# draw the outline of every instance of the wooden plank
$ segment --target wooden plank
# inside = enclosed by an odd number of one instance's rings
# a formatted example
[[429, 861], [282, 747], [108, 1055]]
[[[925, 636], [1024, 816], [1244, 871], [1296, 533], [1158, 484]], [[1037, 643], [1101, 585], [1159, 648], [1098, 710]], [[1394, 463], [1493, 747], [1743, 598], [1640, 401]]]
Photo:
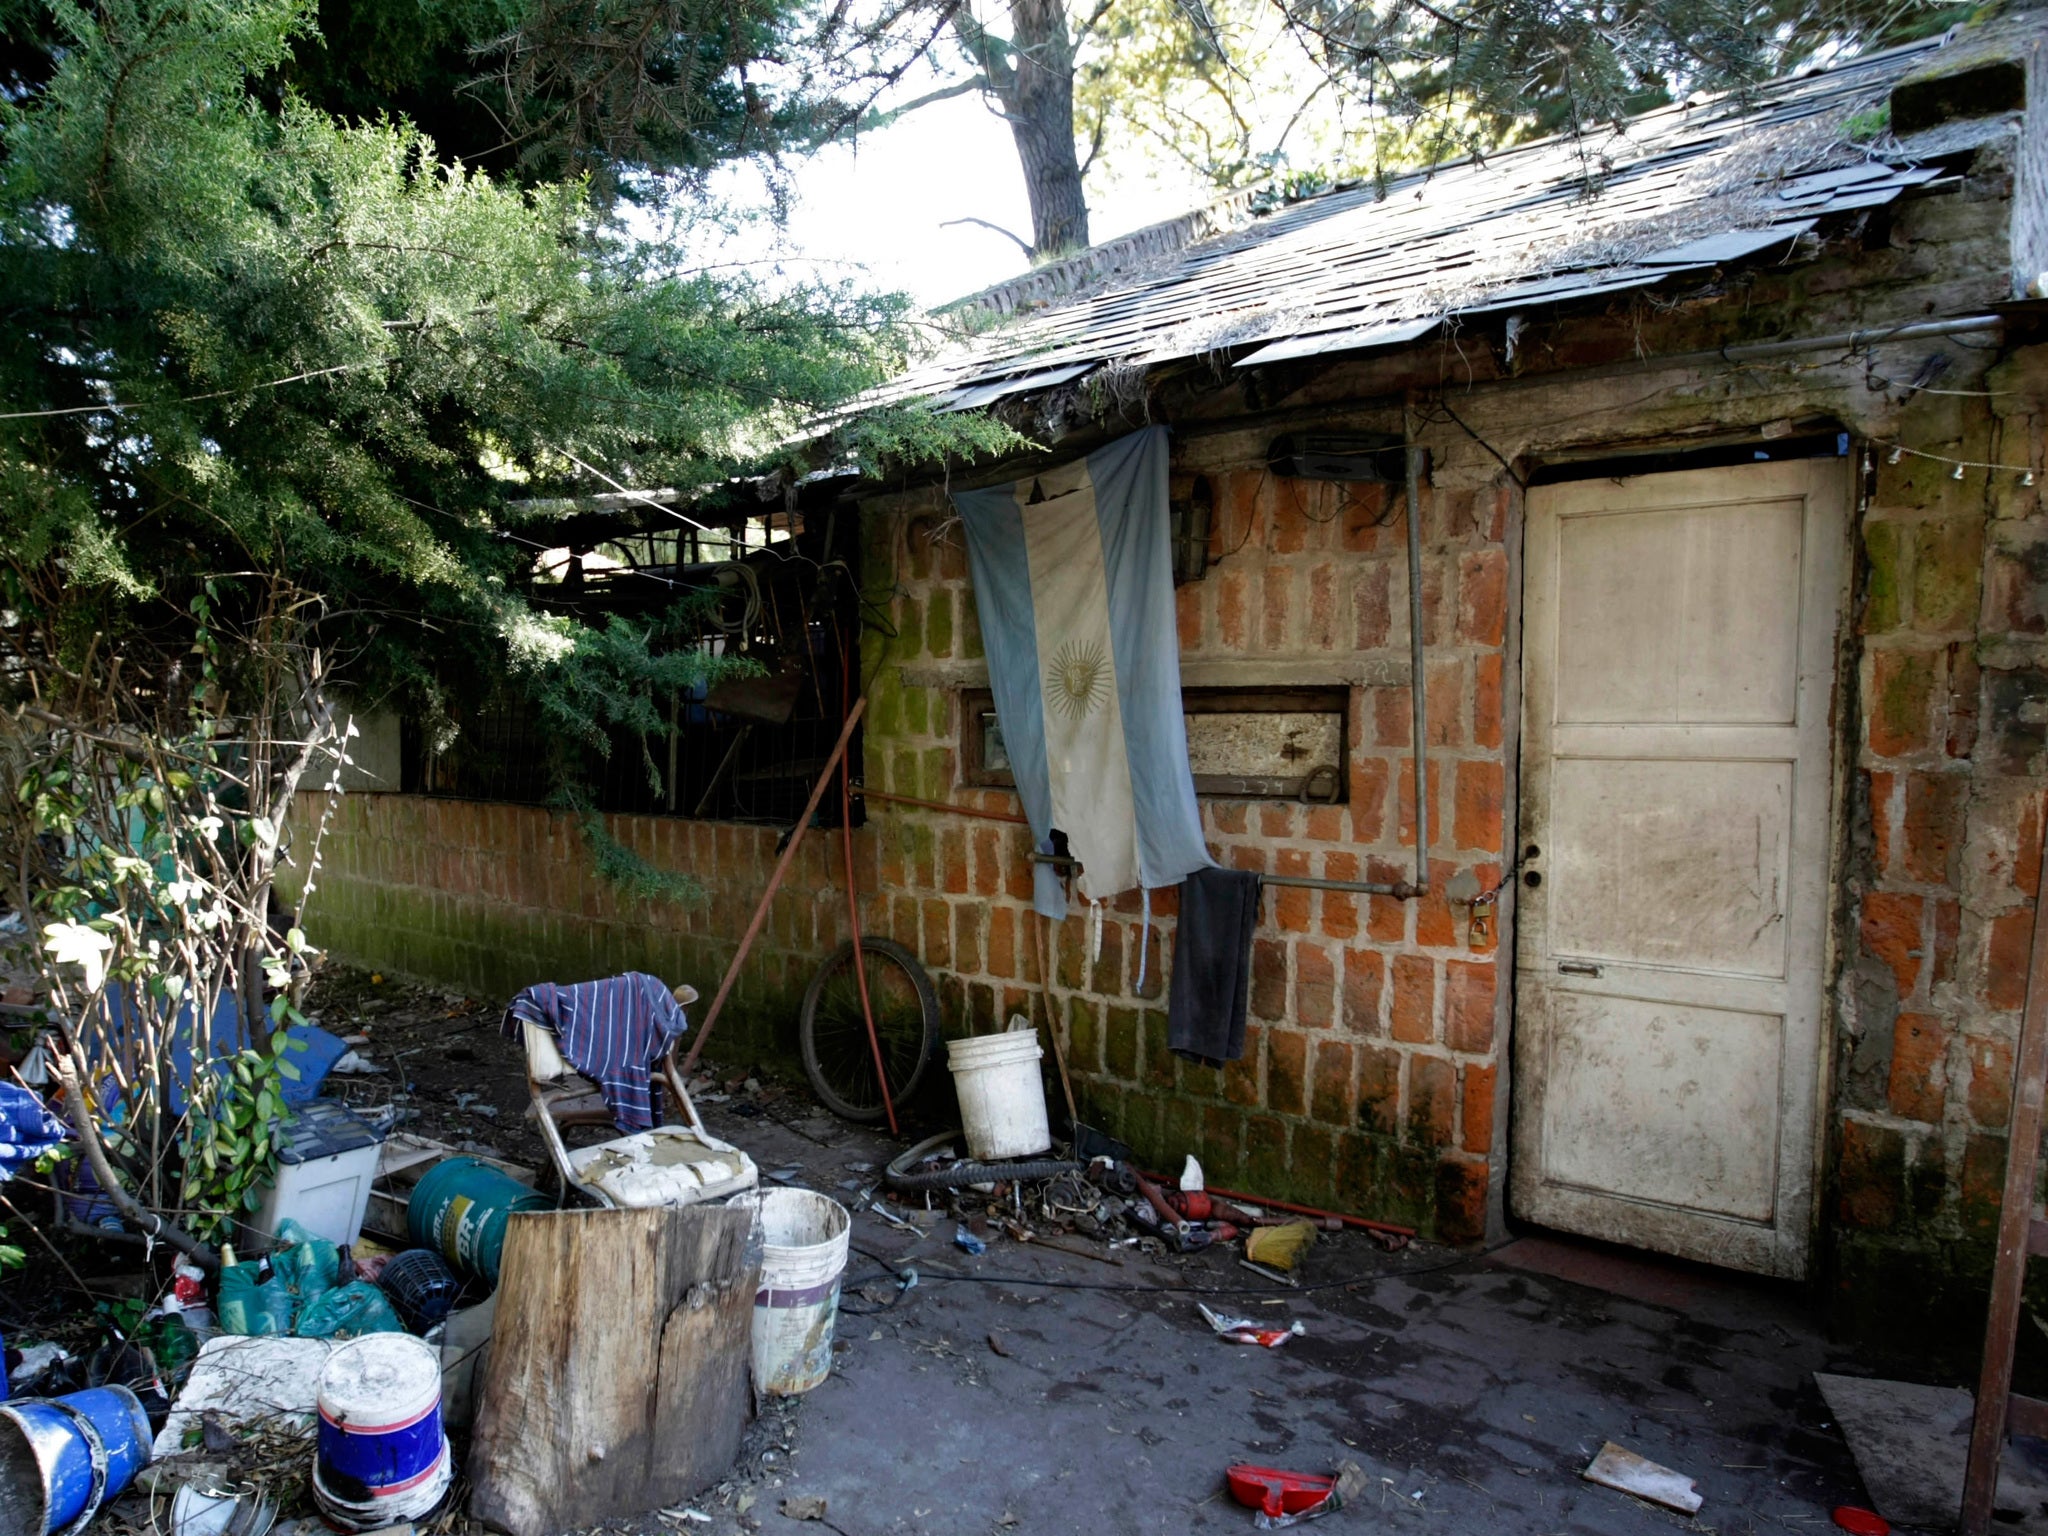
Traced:
[[2009, 1400], [2006, 1418], [2008, 1433], [2048, 1439], [2048, 1401], [2020, 1394], [2013, 1394]]
[[401, 1131], [388, 1136], [381, 1149], [377, 1177], [380, 1181], [395, 1180], [408, 1186], [417, 1183], [430, 1168], [451, 1157], [467, 1156], [529, 1184], [536, 1178], [536, 1170], [525, 1165], [479, 1153], [463, 1151], [451, 1145]]
[[758, 1283], [759, 1247], [748, 1248], [753, 1217], [745, 1208], [695, 1207], [524, 1213], [511, 1218], [506, 1235], [493, 1343], [477, 1415], [470, 1462], [472, 1516], [513, 1536], [540, 1536], [685, 1500], [723, 1472], [735, 1455], [749, 1407], [751, 1304]]
[[2048, 1075], [2048, 899], [2037, 898], [2029, 973], [2015, 1063], [2006, 1170], [1994, 1262], [1991, 1296], [1960, 1519], [1961, 1536], [1988, 1536], [2000, 1462], [2006, 1437], [2014, 1355], [2024, 1291], [2027, 1249], [2034, 1220], [2032, 1211]]

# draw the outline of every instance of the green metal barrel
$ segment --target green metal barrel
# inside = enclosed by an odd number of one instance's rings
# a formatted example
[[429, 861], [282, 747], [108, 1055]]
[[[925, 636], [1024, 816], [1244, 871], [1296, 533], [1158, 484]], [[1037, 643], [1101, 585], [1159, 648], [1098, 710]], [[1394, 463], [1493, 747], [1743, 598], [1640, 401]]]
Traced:
[[408, 1203], [408, 1225], [413, 1243], [436, 1250], [457, 1269], [497, 1284], [508, 1218], [515, 1211], [553, 1210], [555, 1201], [472, 1157], [456, 1157], [436, 1165], [417, 1183]]

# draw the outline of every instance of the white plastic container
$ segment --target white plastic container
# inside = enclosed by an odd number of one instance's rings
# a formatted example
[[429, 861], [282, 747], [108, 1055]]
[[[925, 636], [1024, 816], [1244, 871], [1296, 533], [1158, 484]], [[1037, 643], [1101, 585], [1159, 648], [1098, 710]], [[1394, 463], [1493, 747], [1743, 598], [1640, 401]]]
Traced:
[[237, 1246], [246, 1253], [268, 1250], [278, 1223], [290, 1217], [311, 1233], [345, 1247], [354, 1245], [360, 1235], [380, 1160], [382, 1136], [337, 1101], [319, 1099], [299, 1107], [289, 1121], [273, 1127], [280, 1146], [277, 1174], [257, 1213], [241, 1226]]
[[731, 1205], [753, 1208], [762, 1239], [762, 1270], [752, 1321], [751, 1346], [755, 1379], [761, 1391], [782, 1396], [800, 1395], [823, 1383], [831, 1368], [834, 1325], [850, 1238], [850, 1217], [843, 1207], [827, 1196], [803, 1189], [779, 1188], [733, 1198]]
[[1043, 1055], [1035, 1030], [1015, 1028], [1005, 1033], [952, 1040], [948, 1044], [949, 1064], [956, 1090], [969, 1155], [980, 1162], [1001, 1161], [1035, 1156], [1050, 1149], [1052, 1142], [1040, 1065]]

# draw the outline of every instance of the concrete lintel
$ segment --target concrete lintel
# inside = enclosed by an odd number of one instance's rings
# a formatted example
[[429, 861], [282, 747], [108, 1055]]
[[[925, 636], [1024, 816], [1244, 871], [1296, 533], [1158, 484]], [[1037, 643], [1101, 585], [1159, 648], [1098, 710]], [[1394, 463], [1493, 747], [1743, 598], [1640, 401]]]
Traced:
[[[1261, 657], [1183, 658], [1180, 672], [1184, 688], [1278, 688], [1316, 686], [1407, 686], [1410, 670], [1406, 657], [1317, 654]], [[987, 663], [978, 659], [901, 664], [898, 671], [904, 685], [913, 688], [974, 689], [989, 687]]]

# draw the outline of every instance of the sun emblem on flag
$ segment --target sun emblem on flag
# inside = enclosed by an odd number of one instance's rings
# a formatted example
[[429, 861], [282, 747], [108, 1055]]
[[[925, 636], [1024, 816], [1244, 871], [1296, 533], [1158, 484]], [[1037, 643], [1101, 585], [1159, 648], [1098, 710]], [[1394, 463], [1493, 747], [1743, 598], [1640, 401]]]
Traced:
[[1056, 707], [1072, 720], [1084, 718], [1106, 699], [1110, 688], [1109, 668], [1103, 647], [1098, 643], [1075, 642], [1065, 644], [1055, 656], [1047, 677], [1047, 693]]

